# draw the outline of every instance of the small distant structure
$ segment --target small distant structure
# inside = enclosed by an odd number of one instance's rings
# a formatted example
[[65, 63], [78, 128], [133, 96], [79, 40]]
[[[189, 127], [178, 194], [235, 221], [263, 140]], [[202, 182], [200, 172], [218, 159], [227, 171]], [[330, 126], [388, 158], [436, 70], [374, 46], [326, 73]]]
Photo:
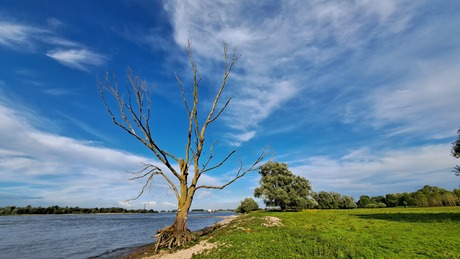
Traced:
[[209, 209], [207, 211], [212, 214], [214, 214], [216, 211], [217, 210]]

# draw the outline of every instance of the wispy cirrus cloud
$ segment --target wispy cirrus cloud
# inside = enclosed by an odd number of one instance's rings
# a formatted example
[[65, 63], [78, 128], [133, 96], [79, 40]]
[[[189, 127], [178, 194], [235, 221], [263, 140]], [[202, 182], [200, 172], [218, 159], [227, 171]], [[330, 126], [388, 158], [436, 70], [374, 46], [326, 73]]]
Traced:
[[89, 68], [105, 64], [108, 59], [108, 56], [95, 52], [82, 44], [65, 38], [59, 35], [54, 29], [63, 26], [62, 22], [54, 18], [48, 20], [49, 28], [45, 27], [32, 26], [10, 21], [0, 21], [0, 45], [20, 51], [35, 51], [42, 52], [42, 49], [48, 49], [45, 55], [55, 60], [61, 64], [70, 68], [76, 69], [87, 72]]
[[[76, 206], [119, 206], [116, 201], [125, 200], [136, 197], [143, 183], [138, 181], [128, 181], [133, 176], [126, 172], [138, 171], [144, 163], [157, 164], [148, 158], [122, 151], [99, 146], [94, 142], [78, 140], [46, 131], [42, 125], [36, 125], [35, 121], [42, 121], [37, 114], [28, 112], [17, 105], [13, 111], [3, 98], [0, 102], [0, 142], [3, 143], [0, 149], [0, 170], [2, 177], [2, 183], [6, 184], [0, 191], [0, 203], [5, 206], [4, 202], [11, 199], [13, 193], [17, 204], [39, 204], [43, 206], [57, 204]], [[162, 191], [169, 188], [165, 181], [158, 179], [153, 184], [153, 192]], [[158, 196], [157, 202], [168, 201], [174, 201], [174, 195], [170, 197]], [[149, 195], [145, 195], [137, 201], [131, 203], [137, 207]], [[33, 198], [23, 198], [29, 197], [31, 192], [35, 194]]]
[[4, 21], [0, 21], [0, 45], [15, 49], [25, 49], [29, 50], [34, 48], [36, 42], [33, 40], [44, 34], [49, 34], [49, 31], [40, 28], [9, 22]]
[[[259, 124], [290, 100], [299, 99], [299, 95], [317, 84], [317, 73], [350, 52], [358, 52], [367, 47], [370, 42], [403, 32], [409, 27], [417, 9], [417, 3], [394, 1], [376, 4], [371, 1], [351, 2], [336, 1], [322, 2], [316, 1], [264, 2], [187, 1], [170, 1], [165, 3], [165, 7], [171, 15], [175, 40], [180, 45], [184, 44], [190, 37], [193, 41], [193, 47], [199, 59], [207, 59], [220, 60], [222, 55], [222, 44], [225, 40], [231, 45], [236, 46], [243, 55], [233, 76], [232, 87], [228, 95], [234, 97], [234, 101], [229, 108], [227, 119], [232, 127], [241, 133], [229, 135], [234, 137], [237, 145], [249, 140], [257, 135]], [[215, 71], [209, 68], [204, 68], [205, 72]]]
[[449, 137], [456, 133], [452, 130], [457, 127], [460, 120], [460, 115], [454, 107], [458, 106], [458, 101], [456, 95], [460, 89], [460, 85], [457, 79], [460, 67], [458, 63], [450, 64], [445, 63], [441, 66], [435, 67], [423, 68], [411, 81], [402, 83], [384, 90], [377, 90], [370, 95], [368, 100], [372, 105], [372, 110], [371, 117], [374, 126], [378, 128], [390, 125], [398, 125], [387, 130], [389, 135], [406, 134], [414, 134], [420, 137], [427, 138], [441, 139]]
[[59, 49], [55, 50], [47, 51], [46, 55], [51, 58], [52, 58], [63, 65], [72, 68], [84, 71], [88, 71], [88, 67], [93, 66], [97, 66], [101, 65], [105, 63], [107, 59], [105, 56], [94, 52], [88, 49]]
[[[449, 155], [451, 144], [439, 144], [437, 145], [426, 145], [414, 148], [392, 149], [381, 151], [376, 151], [369, 147], [362, 147], [356, 150], [352, 150], [342, 157], [336, 158], [325, 156], [310, 157], [299, 161], [287, 161], [292, 165], [290, 169], [296, 174], [303, 176], [310, 180], [315, 191], [332, 191], [352, 195], [357, 198], [361, 195], [383, 195], [391, 193], [414, 191], [428, 184], [436, 186], [445, 186], [445, 188], [452, 189], [457, 187], [457, 177], [451, 171], [455, 163], [454, 159]], [[446, 182], [451, 182], [447, 187]]]
[[433, 21], [428, 21], [396, 39], [387, 42], [379, 51], [370, 56], [361, 59], [362, 65], [354, 63], [353, 67], [363, 74], [364, 85], [368, 89], [360, 97], [348, 102], [343, 110], [344, 122], [360, 126], [367, 125], [376, 130], [380, 130], [390, 137], [407, 136], [413, 136], [420, 139], [441, 139], [454, 136], [460, 120], [460, 115], [457, 111], [458, 102], [454, 99], [460, 87], [460, 83], [456, 80], [459, 64], [460, 38], [448, 36], [459, 30], [456, 25], [460, 19], [445, 16]]
[[[97, 143], [60, 135], [53, 125], [54, 122], [40, 116], [17, 103], [12, 104], [7, 98], [0, 94], [0, 144], [0, 170], [4, 186], [0, 189], [0, 206], [11, 205], [4, 202], [14, 199], [19, 206], [30, 204], [37, 204], [43, 206], [59, 204], [69, 206], [121, 206], [137, 208], [142, 208], [144, 204], [155, 209], [168, 209], [176, 203], [175, 195], [171, 188], [163, 178], [155, 176], [151, 191], [146, 191], [137, 201], [126, 201], [136, 197], [145, 183], [145, 179], [134, 181], [129, 181], [134, 175], [128, 172], [135, 172], [141, 169], [143, 164], [147, 163], [155, 165], [167, 172], [165, 166], [151, 158], [145, 157], [124, 151], [101, 146]], [[58, 113], [84, 130], [101, 138], [106, 138], [103, 134], [82, 122], [64, 114]], [[218, 176], [204, 175], [199, 183], [207, 185], [220, 185], [226, 180]], [[170, 175], [173, 182], [177, 182], [174, 176]], [[29, 196], [32, 191], [35, 196]], [[197, 205], [201, 200], [197, 198]]]

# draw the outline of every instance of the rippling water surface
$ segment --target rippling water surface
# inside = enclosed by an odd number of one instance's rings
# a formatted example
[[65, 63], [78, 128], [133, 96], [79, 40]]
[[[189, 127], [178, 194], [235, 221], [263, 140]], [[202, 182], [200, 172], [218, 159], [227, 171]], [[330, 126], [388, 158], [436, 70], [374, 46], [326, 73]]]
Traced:
[[[172, 213], [157, 213], [155, 214], [113, 214], [81, 215], [45, 215], [23, 216], [0, 216], [0, 258], [87, 258], [96, 256], [108, 258], [114, 257], [118, 252], [134, 247], [153, 242], [153, 236], [156, 230], [172, 224], [176, 215]], [[218, 212], [214, 214], [204, 213], [190, 213], [188, 221], [189, 229], [193, 231], [201, 229], [221, 220], [220, 216], [225, 216], [234, 214], [227, 212]]]

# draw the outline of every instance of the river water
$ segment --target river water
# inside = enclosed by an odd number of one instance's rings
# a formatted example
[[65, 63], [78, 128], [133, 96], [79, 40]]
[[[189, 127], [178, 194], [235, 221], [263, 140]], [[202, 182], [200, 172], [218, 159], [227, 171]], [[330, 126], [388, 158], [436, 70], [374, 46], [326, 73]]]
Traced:
[[[154, 242], [153, 236], [157, 230], [173, 224], [175, 213], [157, 213], [153, 214], [117, 214], [53, 215], [13, 216], [0, 216], [0, 258], [4, 259], [15, 258], [87, 258], [91, 257], [108, 258], [113, 258], [120, 254], [128, 252], [134, 247]], [[235, 214], [230, 212], [218, 212], [214, 214], [191, 212], [188, 218], [189, 229], [193, 231], [198, 230], [222, 220], [219, 216], [226, 216]]]

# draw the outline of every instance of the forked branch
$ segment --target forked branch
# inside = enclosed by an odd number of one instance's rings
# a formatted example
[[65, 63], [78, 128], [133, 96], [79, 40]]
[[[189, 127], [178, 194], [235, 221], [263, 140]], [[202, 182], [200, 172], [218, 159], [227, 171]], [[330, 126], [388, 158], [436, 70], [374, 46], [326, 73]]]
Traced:
[[267, 149], [269, 148], [264, 148], [261, 154], [256, 160], [249, 168], [245, 169], [243, 169], [243, 165], [241, 161], [240, 162], [240, 166], [236, 174], [233, 179], [222, 185], [218, 186], [203, 185], [197, 186], [196, 190], [197, 189], [203, 188], [204, 189], [223, 189], [237, 180], [241, 178], [247, 174], [249, 172], [254, 171], [258, 169], [258, 165], [266, 158], [268, 154]]
[[179, 193], [175, 185], [163, 171], [159, 167], [149, 164], [144, 164], [142, 171], [132, 173], [138, 176], [128, 179], [131, 180], [141, 179], [147, 177], [147, 179], [143, 187], [137, 197], [136, 197], [131, 200], [134, 200], [138, 198], [143, 194], [146, 189], [151, 189], [151, 186], [153, 182], [153, 177], [156, 175], [161, 175], [168, 183], [173, 190], [177, 199], [179, 199]]
[[[129, 84], [126, 88], [127, 96], [127, 103], [125, 100], [125, 95], [121, 94], [115, 73], [112, 81], [111, 81], [107, 72], [106, 71], [104, 81], [98, 80], [98, 87], [101, 98], [114, 124], [118, 126], [135, 138], [151, 150], [155, 155], [172, 173], [177, 178], [181, 177], [170, 163], [169, 157], [177, 162], [178, 160], [175, 156], [160, 148], [157, 144], [152, 135], [149, 122], [151, 115], [151, 97], [148, 92], [148, 88], [145, 82], [138, 76], [134, 76], [131, 70], [129, 68], [127, 73]], [[106, 91], [111, 95], [112, 95], [118, 107], [119, 117], [116, 116], [105, 96]], [[135, 105], [132, 99], [135, 99]]]

